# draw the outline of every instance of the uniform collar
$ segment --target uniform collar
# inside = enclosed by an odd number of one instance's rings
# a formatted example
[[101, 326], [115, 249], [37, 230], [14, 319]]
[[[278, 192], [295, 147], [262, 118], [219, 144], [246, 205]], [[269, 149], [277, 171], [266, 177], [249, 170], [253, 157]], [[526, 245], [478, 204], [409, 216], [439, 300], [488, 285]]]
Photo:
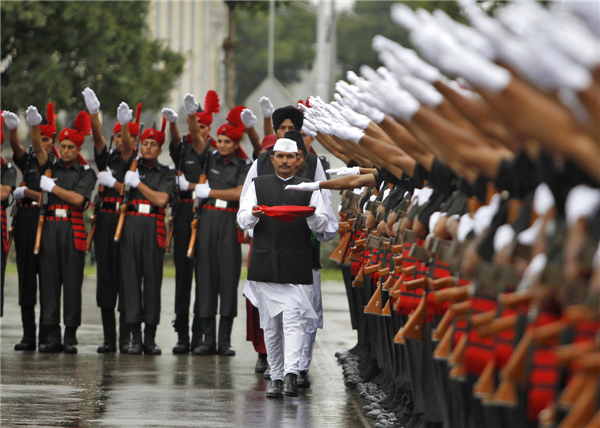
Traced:
[[286, 179], [285, 179], [281, 177], [275, 173], [276, 177], [281, 180], [285, 182], [286, 182], [295, 178], [295, 174], [290, 177]]
[[76, 159], [67, 167], [62, 159], [63, 158], [56, 158], [55, 157], [54, 162], [57, 166], [66, 170], [70, 168], [75, 168], [73, 169], [78, 170], [82, 168], [82, 166]]
[[150, 167], [148, 167], [143, 159], [141, 159], [139, 163], [139, 165], [141, 165], [145, 168], [149, 170], [154, 169], [158, 170], [156, 171], [161, 171], [162, 167], [163, 167], [158, 160], [157, 160], [155, 164]]
[[231, 163], [237, 166], [239, 161], [239, 159], [235, 154], [235, 153], [232, 155], [228, 162], [225, 162], [219, 152], [215, 149], [214, 152], [214, 156], [215, 156], [217, 160], [221, 160], [222, 162], [226, 164]]

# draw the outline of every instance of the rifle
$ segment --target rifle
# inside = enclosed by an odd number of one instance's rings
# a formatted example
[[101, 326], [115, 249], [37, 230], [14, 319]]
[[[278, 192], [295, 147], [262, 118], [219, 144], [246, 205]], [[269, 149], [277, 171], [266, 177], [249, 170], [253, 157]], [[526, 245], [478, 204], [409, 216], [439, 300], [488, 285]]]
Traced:
[[[99, 184], [94, 204], [94, 213], [90, 220], [91, 227], [87, 242], [87, 248], [89, 252], [93, 239], [95, 232], [96, 224], [98, 215], [101, 211], [103, 204], [104, 195], [105, 187]], [[111, 136], [108, 152], [110, 154], [112, 148], [114, 136]]]
[[[194, 201], [193, 208], [194, 218], [191, 224], [191, 235], [187, 253], [187, 258], [194, 258], [195, 245], [197, 234], [198, 222], [200, 218], [201, 213], [201, 209], [200, 200], [196, 197]], [[206, 170], [209, 156], [207, 154], [205, 161], [203, 169], [203, 173], [199, 179], [199, 184], [203, 184], [207, 181]]]
[[[34, 254], [38, 255], [40, 250], [42, 231], [47, 207], [48, 203], [48, 195], [46, 191], [42, 191], [39, 200], [40, 212], [37, 231], [34, 250]], [[45, 172], [45, 176], [52, 179], [52, 170], [48, 168]]]
[[[114, 242], [120, 242], [120, 237], [121, 235], [125, 217], [130, 196], [130, 185], [123, 185], [121, 189], [120, 195], [122, 198], [122, 203], [120, 207], [120, 215], [116, 231], [114, 238]], [[133, 172], [137, 170], [138, 166], [139, 157], [139, 145], [142, 133], [143, 133], [144, 124], [142, 123], [140, 127], [140, 137], [137, 142], [136, 147], [137, 156], [133, 159], [129, 171]]]
[[[169, 230], [166, 242], [166, 246], [165, 249], [168, 254], [170, 251], [171, 245], [174, 233], [174, 220], [177, 213], [179, 202], [178, 202], [180, 191], [179, 180], [177, 180], [176, 183], [175, 199], [171, 211], [171, 215], [169, 221]], [[182, 166], [184, 151], [184, 143], [180, 142], [181, 150], [177, 174], [179, 177], [183, 174], [182, 170]]]

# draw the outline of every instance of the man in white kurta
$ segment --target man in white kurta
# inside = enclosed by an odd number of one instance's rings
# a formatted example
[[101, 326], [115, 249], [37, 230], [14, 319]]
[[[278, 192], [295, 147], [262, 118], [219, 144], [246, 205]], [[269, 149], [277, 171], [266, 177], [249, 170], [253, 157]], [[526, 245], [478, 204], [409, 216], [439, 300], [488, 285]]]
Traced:
[[[242, 198], [238, 215], [238, 224], [243, 229], [254, 229], [254, 243], [264, 242], [253, 247], [248, 276], [248, 284], [259, 306], [261, 324], [264, 334], [272, 380], [267, 397], [279, 397], [283, 394], [297, 397], [297, 379], [305, 338], [305, 333], [309, 320], [317, 318], [312, 302], [312, 267], [310, 261], [310, 230], [324, 234], [328, 225], [327, 209], [319, 191], [312, 192], [307, 198], [302, 192], [284, 191], [286, 184], [297, 184], [306, 180], [294, 176], [298, 153], [296, 141], [280, 138], [274, 147], [272, 159], [275, 169], [275, 175], [257, 177]], [[294, 222], [286, 223], [266, 217], [257, 205], [275, 206], [280, 205], [301, 205], [314, 207], [316, 212], [305, 219], [297, 218]]]

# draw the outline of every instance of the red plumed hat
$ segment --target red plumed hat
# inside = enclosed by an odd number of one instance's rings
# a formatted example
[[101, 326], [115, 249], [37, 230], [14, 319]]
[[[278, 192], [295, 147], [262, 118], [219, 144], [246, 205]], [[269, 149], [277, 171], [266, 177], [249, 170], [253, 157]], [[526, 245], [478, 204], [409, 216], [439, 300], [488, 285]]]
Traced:
[[217, 135], [225, 135], [234, 141], [238, 142], [241, 140], [246, 129], [241, 119], [241, 112], [247, 107], [243, 106], [238, 106], [230, 111], [226, 119], [228, 122], [220, 126], [217, 132]]
[[311, 106], [309, 102], [309, 100], [307, 97], [306, 101], [300, 100], [298, 100], [297, 104], [302, 104], [306, 106], [307, 108], [311, 108]]
[[160, 131], [155, 128], [156, 124], [153, 125], [153, 127], [146, 129], [142, 134], [140, 142], [148, 139], [153, 139], [162, 147], [165, 141], [166, 137], [165, 132], [167, 120], [163, 115], [162, 125]]
[[44, 120], [39, 127], [41, 134], [49, 138], [53, 139], [56, 132], [56, 116], [54, 108], [54, 103], [51, 102], [47, 104], [45, 123], [44, 124]]
[[[128, 122], [128, 126], [131, 137], [137, 137], [140, 132], [140, 120], [142, 105], [142, 103], [139, 103], [136, 110], [136, 117], [135, 122]], [[113, 136], [122, 131], [121, 130], [121, 123], [117, 122], [113, 129]]]
[[213, 90], [209, 90], [206, 95], [204, 105], [204, 107], [199, 107], [197, 112], [195, 114], [199, 119], [201, 123], [207, 126], [211, 125], [213, 121], [213, 113], [219, 113], [220, 109], [220, 104], [218, 94]]
[[80, 111], [72, 125], [62, 130], [59, 135], [59, 142], [67, 139], [73, 142], [77, 147], [81, 147], [85, 139], [85, 136], [91, 134], [91, 119], [88, 113], [83, 111]]

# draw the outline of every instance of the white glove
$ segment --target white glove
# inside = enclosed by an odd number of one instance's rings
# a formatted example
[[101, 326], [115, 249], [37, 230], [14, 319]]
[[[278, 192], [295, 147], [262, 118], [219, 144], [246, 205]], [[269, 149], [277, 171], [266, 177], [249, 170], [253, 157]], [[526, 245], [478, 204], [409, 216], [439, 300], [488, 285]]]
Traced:
[[9, 111], [4, 111], [2, 115], [8, 128], [11, 130], [13, 130], [17, 128], [20, 122], [20, 120], [16, 114]]
[[209, 185], [209, 184], [208, 180], [206, 183], [202, 184], [197, 184], [195, 187], [195, 197], [198, 199], [208, 199], [211, 189]]
[[95, 114], [99, 113], [100, 108], [101, 104], [92, 88], [86, 87], [82, 93], [84, 97], [85, 103], [89, 113], [91, 114]]
[[297, 185], [287, 185], [285, 186], [285, 190], [289, 190], [308, 191], [306, 192], [311, 191], [310, 192], [319, 190], [320, 181], [315, 181], [317, 182], [303, 182]]
[[329, 135], [333, 135], [333, 133], [329, 125], [319, 120], [316, 120], [313, 124], [317, 131], [323, 133], [321, 134]]
[[356, 166], [357, 167], [344, 167], [336, 169], [330, 169], [326, 170], [326, 173], [332, 175], [342, 176], [353, 175], [360, 175], [360, 167]]
[[494, 60], [496, 56], [496, 51], [492, 43], [483, 35], [473, 28], [462, 24], [455, 21], [442, 10], [437, 8], [433, 13], [438, 23], [454, 36], [463, 44], [469, 47], [490, 60]]
[[264, 96], [260, 98], [259, 103], [261, 110], [261, 112], [264, 118], [271, 118], [274, 110], [274, 108], [269, 98]]
[[189, 190], [189, 186], [190, 184], [183, 174], [179, 176], [178, 174], [177, 178], [178, 182], [179, 190], [184, 192]]
[[25, 196], [25, 194], [24, 193], [27, 188], [26, 186], [20, 186], [22, 187], [17, 187], [14, 191], [14, 199], [16, 200], [20, 200], [24, 198]]
[[332, 131], [337, 137], [341, 139], [350, 141], [358, 144], [365, 135], [363, 131], [357, 128], [353, 127], [336, 124], [330, 126]]
[[392, 5], [391, 10], [391, 16], [392, 20], [395, 24], [404, 28], [410, 31], [417, 29], [421, 25], [421, 21], [419, 18], [410, 7], [404, 4], [397, 3]]
[[242, 111], [241, 115], [241, 119], [244, 125], [247, 129], [253, 128], [257, 121], [257, 117], [255, 116], [251, 110], [246, 108]]
[[309, 122], [305, 120], [303, 123], [303, 125], [301, 131], [307, 135], [308, 135], [314, 138], [317, 136], [316, 130], [310, 128]]
[[99, 172], [97, 180], [98, 184], [107, 187], [112, 188], [114, 187], [117, 180], [116, 180], [109, 169], [105, 170], [107, 171], [103, 171]]
[[29, 106], [26, 111], [26, 119], [30, 126], [39, 126], [39, 125], [42, 121], [42, 117], [39, 113], [36, 107], [32, 106]]
[[412, 76], [401, 76], [399, 79], [401, 86], [405, 89], [421, 103], [432, 109], [436, 109], [443, 100], [443, 96], [428, 82]]
[[117, 118], [120, 124], [123, 125], [127, 125], [132, 119], [133, 115], [133, 111], [129, 107], [127, 103], [123, 102], [121, 102], [117, 110]]
[[40, 188], [44, 191], [51, 193], [56, 184], [55, 183], [53, 179], [43, 175], [40, 180]]
[[139, 172], [136, 168], [136, 171], [127, 171], [127, 172], [125, 176], [124, 182], [126, 185], [130, 185], [130, 187], [137, 188], [141, 181], [140, 179]]
[[199, 103], [196, 102], [194, 95], [193, 95], [189, 93], [185, 95], [184, 100], [184, 107], [188, 115], [195, 115], [195, 114], [199, 107]]
[[164, 108], [163, 107], [162, 112], [165, 117], [170, 123], [174, 123], [177, 122], [178, 118], [178, 114], [173, 110], [168, 108]]
[[348, 107], [341, 111], [341, 114], [350, 125], [362, 130], [366, 129], [371, 121], [370, 117], [356, 113]]
[[[404, 47], [382, 36], [379, 35], [374, 37], [372, 43], [373, 49], [380, 53], [387, 51], [394, 55], [399, 62], [412, 74], [422, 79], [432, 83], [440, 79], [441, 75], [439, 70], [422, 59], [412, 50], [404, 48]], [[389, 67], [387, 63], [385, 65]]]

